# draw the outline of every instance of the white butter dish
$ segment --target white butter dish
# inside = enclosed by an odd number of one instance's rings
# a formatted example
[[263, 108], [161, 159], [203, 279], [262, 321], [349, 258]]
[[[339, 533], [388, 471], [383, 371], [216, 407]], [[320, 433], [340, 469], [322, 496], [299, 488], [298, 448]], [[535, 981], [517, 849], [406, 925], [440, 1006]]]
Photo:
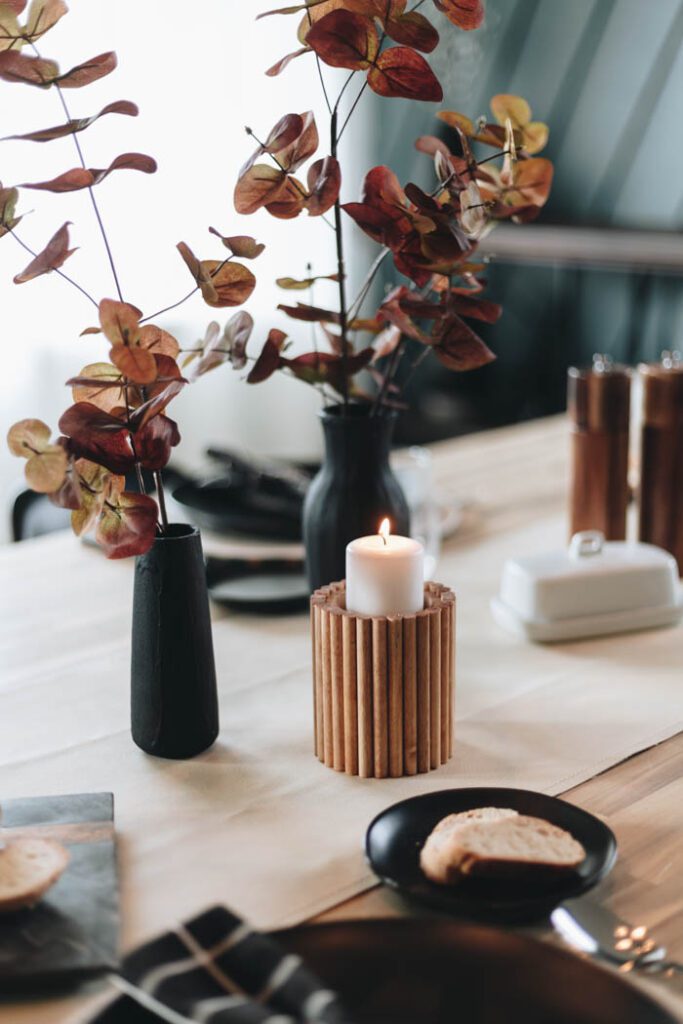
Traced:
[[499, 624], [510, 631], [533, 641], [552, 642], [674, 625], [683, 618], [683, 589], [679, 580], [676, 561], [669, 553], [652, 545], [633, 542], [605, 542], [603, 535], [595, 530], [574, 535], [568, 549], [508, 560], [504, 565], [499, 595], [491, 601], [492, 614]]

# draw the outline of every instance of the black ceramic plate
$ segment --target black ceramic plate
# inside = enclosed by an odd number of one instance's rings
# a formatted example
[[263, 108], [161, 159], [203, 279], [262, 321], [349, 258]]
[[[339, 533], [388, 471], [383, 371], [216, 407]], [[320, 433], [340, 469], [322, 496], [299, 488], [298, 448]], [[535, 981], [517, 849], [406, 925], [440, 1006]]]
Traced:
[[[310, 926], [276, 933], [286, 950], [299, 955], [327, 986], [341, 994], [353, 1024], [567, 1024], [675, 1024], [674, 1018], [616, 975], [564, 951], [518, 935], [490, 928], [437, 919], [369, 921]], [[120, 998], [97, 1016], [90, 1024], [152, 1024], [160, 1019], [125, 998]]]
[[225, 560], [209, 558], [207, 562], [207, 581], [210, 597], [215, 602], [238, 610], [263, 612], [277, 614], [308, 609], [310, 593], [302, 562], [297, 560], [267, 559], [241, 559]]
[[[585, 811], [562, 800], [531, 791], [503, 788], [467, 788], [439, 791], [408, 799], [391, 806], [373, 820], [366, 834], [366, 856], [373, 870], [381, 880], [407, 896], [458, 915], [489, 920], [512, 921], [528, 921], [542, 918], [563, 900], [579, 895], [592, 887], [611, 870], [616, 858], [617, 847], [614, 835], [604, 823]], [[569, 831], [586, 849], [586, 858], [575, 871], [549, 882], [522, 883], [518, 880], [467, 879], [457, 886], [442, 886], [428, 880], [419, 866], [419, 852], [436, 823], [449, 814], [485, 806], [515, 809], [521, 813], [545, 819]]]
[[301, 536], [301, 504], [288, 499], [249, 487], [234, 484], [229, 480], [218, 479], [199, 483], [185, 483], [173, 491], [173, 498], [187, 509], [193, 520], [200, 528], [219, 533], [238, 534], [280, 540], [299, 540]]

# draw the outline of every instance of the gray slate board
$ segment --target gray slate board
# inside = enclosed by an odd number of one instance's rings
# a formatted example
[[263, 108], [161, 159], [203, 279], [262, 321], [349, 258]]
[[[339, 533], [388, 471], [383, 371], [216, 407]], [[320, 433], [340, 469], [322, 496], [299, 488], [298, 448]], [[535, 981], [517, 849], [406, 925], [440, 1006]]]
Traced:
[[5, 841], [21, 835], [57, 838], [68, 847], [71, 859], [65, 873], [35, 908], [10, 914], [0, 914], [0, 993], [20, 990], [29, 994], [44, 982], [57, 982], [71, 974], [87, 974], [116, 967], [118, 957], [119, 903], [112, 793], [96, 793], [2, 801], [1, 839]]

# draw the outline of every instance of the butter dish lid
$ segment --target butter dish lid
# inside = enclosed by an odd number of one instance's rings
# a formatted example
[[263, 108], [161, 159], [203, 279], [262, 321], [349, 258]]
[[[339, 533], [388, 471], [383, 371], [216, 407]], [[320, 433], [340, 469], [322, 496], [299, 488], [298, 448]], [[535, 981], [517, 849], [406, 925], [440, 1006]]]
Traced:
[[493, 615], [502, 626], [530, 639], [544, 641], [561, 640], [675, 624], [683, 615], [683, 595], [675, 559], [661, 548], [638, 542], [606, 542], [601, 532], [586, 531], [575, 535], [567, 549], [535, 554], [506, 562], [503, 570], [499, 595], [492, 602]]

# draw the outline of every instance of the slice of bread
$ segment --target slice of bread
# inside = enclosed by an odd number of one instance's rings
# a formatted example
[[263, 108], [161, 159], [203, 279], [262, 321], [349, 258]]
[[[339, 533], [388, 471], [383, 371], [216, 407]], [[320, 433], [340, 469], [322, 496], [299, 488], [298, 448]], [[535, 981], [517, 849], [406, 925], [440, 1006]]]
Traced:
[[25, 839], [8, 840], [6, 844], [0, 851], [0, 914], [18, 910], [35, 905], [55, 883], [63, 873], [69, 861], [69, 853], [62, 844], [52, 839]]
[[466, 877], [538, 879], [575, 869], [585, 859], [585, 849], [568, 832], [541, 819], [499, 809], [485, 808], [480, 813], [470, 812], [470, 818], [454, 815], [449, 816], [438, 824], [427, 840], [421, 852], [420, 863], [423, 871], [431, 880], [441, 884], [455, 884]]

